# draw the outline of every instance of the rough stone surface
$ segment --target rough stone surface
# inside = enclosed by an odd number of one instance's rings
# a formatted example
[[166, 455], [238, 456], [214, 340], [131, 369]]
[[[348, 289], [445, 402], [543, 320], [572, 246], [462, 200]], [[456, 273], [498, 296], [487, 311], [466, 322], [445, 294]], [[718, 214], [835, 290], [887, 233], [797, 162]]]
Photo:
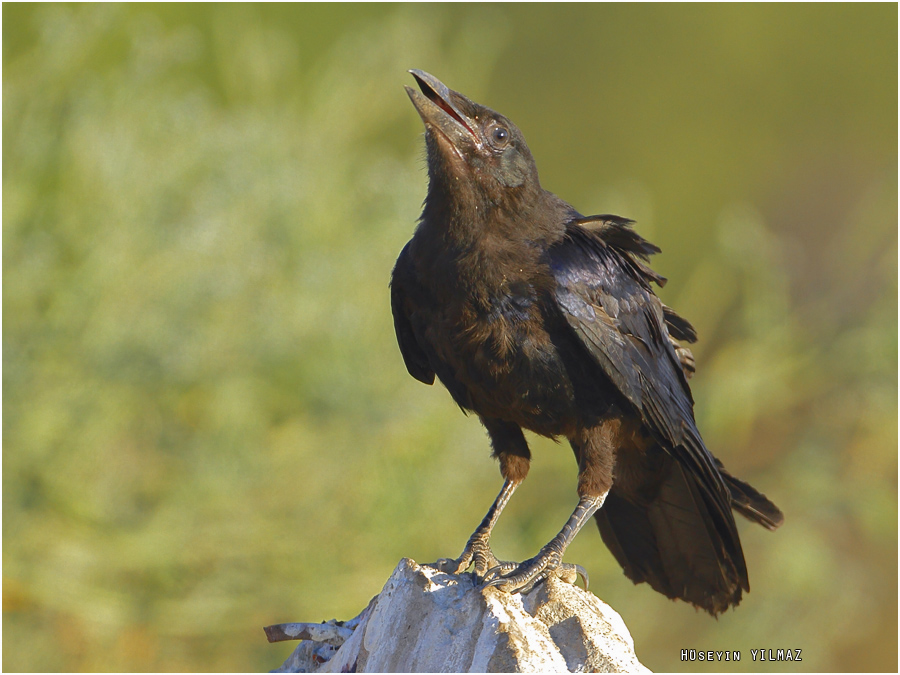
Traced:
[[470, 574], [451, 575], [404, 558], [381, 591], [358, 617], [342, 625], [354, 632], [341, 646], [304, 640], [278, 672], [649, 672], [637, 659], [630, 634], [620, 616], [593, 594], [554, 578], [523, 595], [511, 595], [492, 588], [477, 589]]

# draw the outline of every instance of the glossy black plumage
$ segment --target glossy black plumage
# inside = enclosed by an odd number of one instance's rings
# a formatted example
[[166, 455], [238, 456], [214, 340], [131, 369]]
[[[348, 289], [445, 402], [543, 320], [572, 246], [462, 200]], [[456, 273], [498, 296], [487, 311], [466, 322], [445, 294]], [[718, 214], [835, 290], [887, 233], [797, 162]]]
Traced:
[[[635, 233], [630, 220], [610, 215], [586, 217], [540, 186], [535, 163], [520, 131], [508, 119], [454, 92], [426, 73], [412, 70], [422, 92], [407, 89], [425, 124], [430, 186], [418, 229], [399, 256], [391, 281], [391, 300], [398, 343], [410, 375], [429, 385], [438, 377], [461, 408], [477, 413], [488, 431], [506, 483], [497, 501], [458, 559], [443, 562], [449, 571], [460, 571], [471, 564], [486, 583], [515, 591], [527, 589], [553, 573], [571, 577], [574, 567], [560, 563], [565, 548], [589, 516], [594, 515], [604, 540], [633, 582], [645, 581], [670, 598], [681, 598], [714, 614], [738, 603], [750, 584], [731, 508], [773, 530], [783, 520], [778, 508], [747, 484], [731, 477], [704, 445], [696, 425], [688, 379], [695, 369], [692, 354], [677, 340], [695, 341], [694, 327], [659, 300], [650, 286], [666, 282], [645, 264], [658, 249]], [[490, 532], [504, 505], [527, 474], [530, 455], [521, 428], [552, 437], [567, 437], [579, 463], [579, 505], [561, 532], [533, 558], [518, 565], [497, 561], [489, 547]]]

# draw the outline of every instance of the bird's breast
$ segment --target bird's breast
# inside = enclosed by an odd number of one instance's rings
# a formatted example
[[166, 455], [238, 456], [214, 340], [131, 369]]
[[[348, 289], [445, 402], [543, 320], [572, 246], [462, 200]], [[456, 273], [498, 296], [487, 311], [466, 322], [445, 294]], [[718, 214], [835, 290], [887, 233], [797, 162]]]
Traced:
[[444, 382], [450, 390], [462, 388], [461, 396], [454, 396], [461, 405], [485, 416], [505, 419], [548, 436], [565, 433], [574, 404], [573, 387], [548, 325], [545, 306], [537, 292], [526, 284], [514, 284], [484, 301], [460, 304], [435, 326], [434, 341], [444, 347], [440, 357], [448, 366], [454, 383]]

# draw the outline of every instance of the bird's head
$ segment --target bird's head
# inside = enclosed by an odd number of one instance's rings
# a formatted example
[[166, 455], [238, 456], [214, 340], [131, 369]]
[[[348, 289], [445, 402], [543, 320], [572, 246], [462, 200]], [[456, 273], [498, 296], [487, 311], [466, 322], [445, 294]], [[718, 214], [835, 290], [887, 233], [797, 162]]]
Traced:
[[509, 197], [511, 192], [521, 192], [540, 188], [535, 162], [520, 130], [506, 117], [450, 89], [432, 75], [420, 70], [409, 70], [416, 80], [420, 92], [407, 85], [406, 89], [425, 126], [430, 180], [448, 184], [463, 183], [481, 191], [483, 196], [496, 203]]

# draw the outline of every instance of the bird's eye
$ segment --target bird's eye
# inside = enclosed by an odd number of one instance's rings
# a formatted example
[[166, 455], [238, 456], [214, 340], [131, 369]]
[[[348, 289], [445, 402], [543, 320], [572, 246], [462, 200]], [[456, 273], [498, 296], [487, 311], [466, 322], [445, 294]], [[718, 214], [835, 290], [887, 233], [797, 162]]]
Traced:
[[492, 129], [491, 133], [491, 137], [495, 145], [499, 146], [503, 146], [508, 142], [509, 138], [509, 131], [505, 128], [501, 126], [497, 126]]

